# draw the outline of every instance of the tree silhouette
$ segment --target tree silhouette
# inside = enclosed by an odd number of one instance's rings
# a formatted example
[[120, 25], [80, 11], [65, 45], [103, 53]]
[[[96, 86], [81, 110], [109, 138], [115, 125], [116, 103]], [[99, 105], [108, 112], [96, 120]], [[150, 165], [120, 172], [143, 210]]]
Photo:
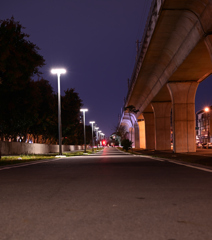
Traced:
[[38, 54], [38, 47], [27, 39], [30, 36], [22, 32], [22, 28], [23, 28], [19, 22], [15, 22], [13, 17], [10, 19], [0, 21], [0, 113], [0, 131], [5, 134], [14, 136], [20, 134], [24, 135], [33, 123], [32, 116], [30, 110], [33, 106], [32, 101], [32, 97], [31, 78], [35, 75], [40, 75], [39, 68], [44, 65], [44, 60], [42, 56]]

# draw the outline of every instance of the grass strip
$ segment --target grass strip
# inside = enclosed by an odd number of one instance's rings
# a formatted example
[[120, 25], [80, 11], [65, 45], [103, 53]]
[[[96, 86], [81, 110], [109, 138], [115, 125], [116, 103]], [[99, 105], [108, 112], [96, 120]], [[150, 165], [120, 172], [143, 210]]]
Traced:
[[[10, 156], [2, 156], [0, 160], [0, 166], [10, 165], [15, 164], [23, 163], [32, 161], [36, 161], [50, 159], [54, 159], [58, 153], [54, 153], [50, 154], [43, 155], [39, 154], [26, 155]], [[80, 156], [84, 155], [84, 151], [77, 151], [75, 152], [66, 152], [62, 154], [66, 156], [66, 157], [79, 156]], [[92, 150], [88, 150], [85, 152], [89, 155], [92, 154]], [[98, 152], [96, 151], [98, 150], [94, 149], [94, 153]]]

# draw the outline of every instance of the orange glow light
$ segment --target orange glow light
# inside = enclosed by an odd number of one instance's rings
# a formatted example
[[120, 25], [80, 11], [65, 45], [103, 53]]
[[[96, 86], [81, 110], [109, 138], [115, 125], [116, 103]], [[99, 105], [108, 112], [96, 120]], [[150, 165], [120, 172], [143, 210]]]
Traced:
[[205, 107], [204, 110], [205, 112], [209, 112], [209, 107]]

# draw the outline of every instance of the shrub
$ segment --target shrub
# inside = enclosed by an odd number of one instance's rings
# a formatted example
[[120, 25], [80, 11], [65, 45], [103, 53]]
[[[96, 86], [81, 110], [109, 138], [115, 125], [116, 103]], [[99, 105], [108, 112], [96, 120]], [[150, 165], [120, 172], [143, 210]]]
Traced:
[[123, 147], [123, 149], [127, 151], [131, 148], [132, 148], [132, 141], [128, 140], [130, 139], [125, 139], [123, 140], [122, 140], [121, 144]]

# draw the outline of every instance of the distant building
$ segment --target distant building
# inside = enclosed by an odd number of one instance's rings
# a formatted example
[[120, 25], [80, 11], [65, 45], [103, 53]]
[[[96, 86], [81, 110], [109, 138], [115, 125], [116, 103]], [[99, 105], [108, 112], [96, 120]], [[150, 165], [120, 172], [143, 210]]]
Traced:
[[201, 110], [196, 113], [196, 141], [199, 142], [203, 143], [212, 142], [212, 106], [209, 107]]

